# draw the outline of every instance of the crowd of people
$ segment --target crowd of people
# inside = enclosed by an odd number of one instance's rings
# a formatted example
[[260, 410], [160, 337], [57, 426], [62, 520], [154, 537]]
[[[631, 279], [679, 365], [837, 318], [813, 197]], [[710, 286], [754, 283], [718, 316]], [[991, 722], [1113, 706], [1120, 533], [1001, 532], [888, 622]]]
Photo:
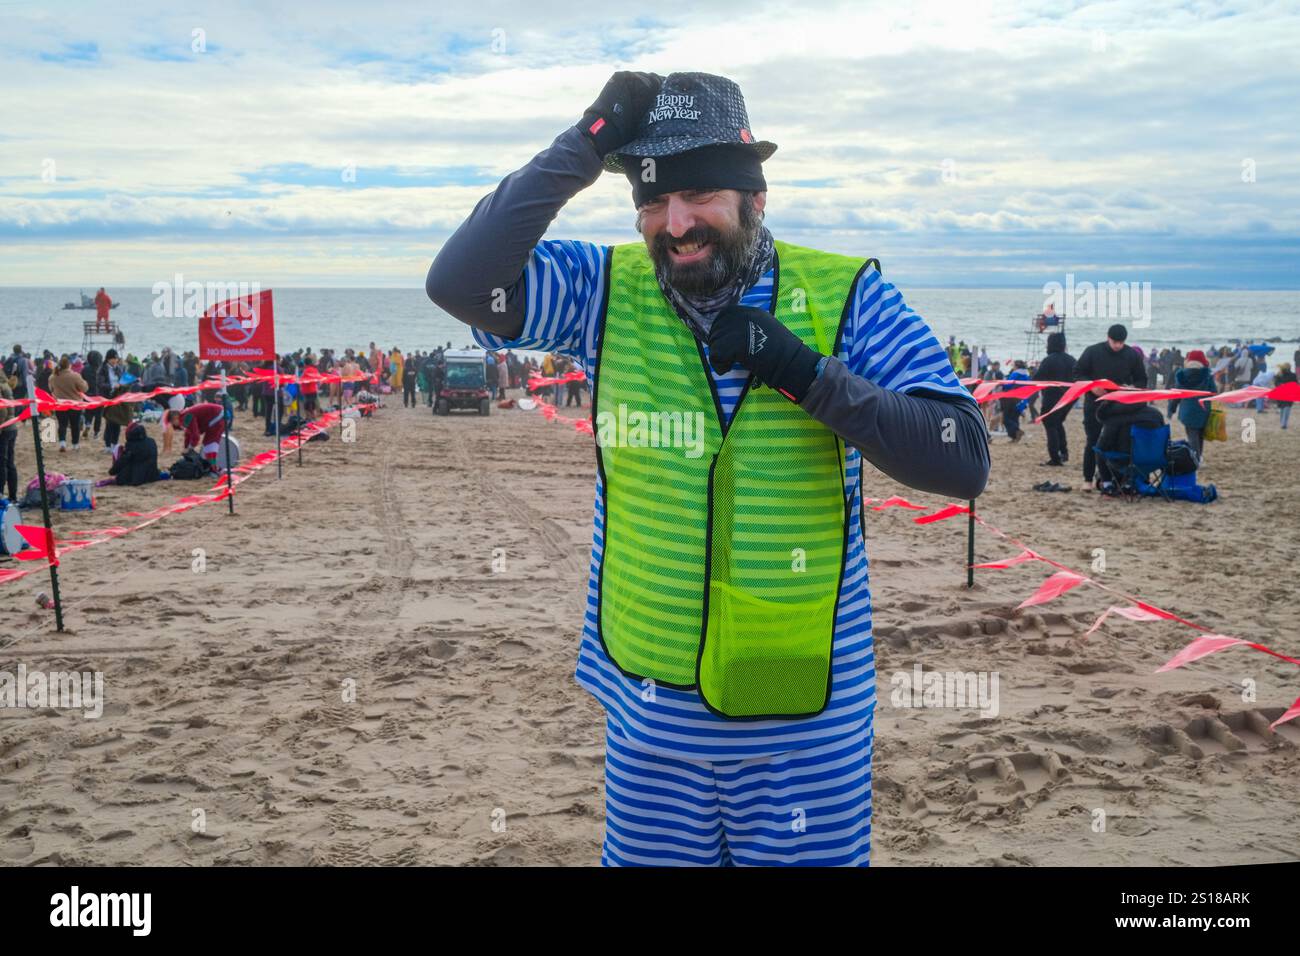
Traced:
[[[278, 363], [204, 362], [192, 351], [179, 352], [168, 347], [139, 356], [114, 349], [57, 355], [46, 349], [34, 356], [18, 343], [0, 366], [0, 398], [23, 399], [43, 390], [62, 402], [75, 402], [218, 380], [224, 371], [233, 380], [257, 369], [277, 368], [285, 377], [299, 377], [314, 369], [321, 374], [366, 375], [370, 381], [314, 384], [309, 380], [283, 386], [277, 403], [275, 380], [228, 385], [229, 413], [218, 388], [93, 408], [56, 411], [58, 453], [80, 453], [83, 442], [97, 445], [111, 458], [107, 482], [136, 485], [170, 477], [158, 462], [193, 449], [214, 468], [227, 414], [249, 413], [267, 436], [275, 434], [278, 411], [281, 433], [316, 419], [328, 408], [344, 409], [387, 393], [402, 395], [404, 407], [431, 406], [446, 380], [446, 354], [452, 343], [429, 350], [381, 349], [372, 341], [367, 348], [299, 350], [282, 355]], [[508, 389], [523, 389], [531, 376], [561, 377], [576, 367], [565, 355], [549, 354], [540, 359], [507, 351], [484, 353], [487, 390], [504, 400]], [[15, 457], [17, 427], [0, 428], [0, 493], [17, 502], [19, 486]], [[566, 393], [564, 404], [581, 406], [586, 381], [549, 386], [539, 394], [559, 405], [561, 387]], [[15, 409], [0, 409], [0, 425], [15, 416]], [[156, 425], [161, 444], [148, 434], [146, 425]]]
[[[288, 378], [313, 370], [372, 376], [371, 382], [288, 385], [276, 403], [274, 381], [229, 385], [230, 412], [248, 412], [262, 422], [265, 436], [274, 435], [278, 409], [283, 431], [289, 411], [301, 422], [315, 421], [326, 407], [349, 408], [363, 395], [402, 393], [403, 407], [431, 406], [446, 380], [446, 353], [452, 343], [429, 350], [381, 349], [372, 341], [367, 349], [300, 349], [283, 355], [278, 363], [204, 362], [193, 352], [166, 348], [141, 356], [116, 351], [55, 355], [46, 349], [38, 358], [15, 344], [0, 373], [0, 398], [27, 398], [38, 388], [65, 402], [193, 384], [275, 367]], [[1106, 378], [1122, 386], [1189, 389], [1219, 392], [1251, 385], [1270, 387], [1296, 381], [1300, 358], [1270, 366], [1272, 347], [1249, 343], [1183, 351], [1177, 347], [1146, 351], [1127, 343], [1127, 329], [1115, 324], [1105, 341], [1089, 346], [1077, 359], [1069, 353], [1064, 332], [1050, 333], [1042, 361], [991, 361], [986, 347], [974, 347], [950, 337], [946, 353], [960, 377], [985, 381], [1072, 381]], [[147, 402], [56, 412], [58, 452], [79, 451], [83, 440], [98, 443], [112, 458], [109, 477], [123, 484], [142, 484], [168, 474], [157, 466], [157, 455], [171, 456], [181, 434], [180, 452], [193, 448], [213, 462], [226, 409], [216, 388]], [[551, 352], [539, 359], [509, 351], [484, 353], [487, 391], [504, 400], [508, 389], [524, 388], [530, 377], [562, 378], [577, 367], [571, 358]], [[1121, 426], [1150, 407], [1098, 403], [1098, 390], [1082, 396], [1086, 443], [1082, 457], [1083, 480], [1097, 488], [1107, 476], [1094, 450], [1110, 417]], [[1017, 442], [1023, 439], [1022, 415], [1034, 418], [1053, 409], [1066, 391], [1055, 386], [1026, 399], [999, 399], [984, 405], [990, 434]], [[1166, 413], [1177, 418], [1199, 460], [1204, 458], [1204, 432], [1211, 410], [1199, 401], [1173, 399]], [[1075, 402], [1070, 407], [1043, 420], [1049, 467], [1063, 467], [1070, 459], [1065, 422]], [[16, 428], [0, 428], [0, 489], [16, 500], [18, 483], [15, 461]], [[557, 405], [582, 407], [587, 381], [570, 381], [547, 386], [537, 394]], [[1291, 402], [1276, 402], [1282, 429], [1288, 428]], [[156, 422], [161, 430], [162, 451], [143, 426]], [[0, 424], [15, 413], [0, 409]], [[1256, 411], [1264, 412], [1266, 403], [1256, 399]]]
[[[948, 352], [956, 370], [966, 377], [989, 381], [1016, 380], [1065, 382], [1108, 379], [1117, 385], [1148, 389], [1184, 389], [1219, 393], [1253, 385], [1269, 388], [1297, 381], [1296, 367], [1300, 367], [1300, 348], [1291, 362], [1269, 363], [1275, 347], [1251, 342], [1189, 350], [1185, 355], [1178, 347], [1147, 351], [1127, 343], [1127, 329], [1120, 323], [1109, 328], [1106, 340], [1088, 346], [1077, 359], [1069, 353], [1064, 332], [1048, 334], [1045, 357], [1040, 361], [1008, 360], [1006, 370], [998, 361], [988, 361], [984, 348], [975, 351], [950, 338]], [[1083, 395], [1083, 421], [1086, 441], [1082, 457], [1083, 479], [1092, 488], [1101, 489], [1114, 478], [1105, 460], [1101, 460], [1094, 449], [1114, 444], [1124, 450], [1130, 424], [1164, 424], [1164, 416], [1149, 403], [1126, 404], [1097, 401], [1107, 391], [1100, 387]], [[1028, 413], [1032, 419], [1053, 410], [1066, 393], [1065, 387], [1052, 387], [1025, 399], [998, 399], [985, 406], [990, 433], [1019, 443], [1025, 435], [1020, 416]], [[1177, 418], [1198, 464], [1204, 460], [1206, 428], [1212, 408], [1194, 399], [1168, 399], [1165, 415]], [[1048, 456], [1043, 466], [1060, 467], [1070, 461], [1065, 422], [1076, 401], [1071, 401], [1070, 406], [1043, 420]], [[1275, 401], [1281, 428], [1288, 428], [1292, 402]], [[1256, 412], [1266, 412], [1268, 403], [1263, 399], [1255, 399]]]

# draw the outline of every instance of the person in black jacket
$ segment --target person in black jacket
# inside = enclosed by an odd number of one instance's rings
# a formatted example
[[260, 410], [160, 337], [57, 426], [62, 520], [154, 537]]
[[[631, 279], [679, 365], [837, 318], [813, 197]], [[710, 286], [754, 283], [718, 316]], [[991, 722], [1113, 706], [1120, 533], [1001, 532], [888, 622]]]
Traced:
[[117, 351], [110, 348], [105, 355], [104, 361], [98, 365], [94, 382], [96, 395], [108, 397], [113, 395], [121, 381], [124, 370]]
[[[82, 370], [82, 375], [88, 386], [86, 396], [100, 396], [106, 394], [99, 391], [99, 374], [103, 364], [103, 358], [97, 350], [90, 350], [87, 355], [85, 364]], [[98, 440], [103, 420], [101, 408], [94, 408], [84, 413], [82, 439], [90, 439], [93, 434], [93, 439]]]
[[[1042, 393], [1043, 423], [1048, 444], [1049, 461], [1041, 463], [1045, 466], [1061, 466], [1068, 461], [1067, 439], [1064, 422], [1075, 404], [1072, 400], [1068, 406], [1058, 411], [1052, 412], [1067, 389], [1060, 387], [1044, 389]], [[1035, 381], [1073, 381], [1076, 362], [1075, 358], [1066, 352], [1066, 338], [1064, 333], [1057, 332], [1048, 334], [1046, 350], [1047, 354], [1032, 377]]]
[[[1097, 444], [1104, 452], [1127, 454], [1132, 451], [1132, 427], [1159, 428], [1166, 422], [1160, 412], [1148, 404], [1122, 404], [1118, 402], [1109, 401], [1099, 404], [1098, 417], [1102, 425]], [[1098, 456], [1097, 469], [1102, 490], [1121, 490], [1116, 486], [1120, 476], [1113, 465], [1106, 458]]]
[[[1147, 373], [1141, 357], [1133, 348], [1126, 345], [1127, 330], [1121, 323], [1109, 327], [1107, 341], [1092, 345], [1085, 349], [1075, 366], [1074, 381], [1107, 379], [1119, 386], [1147, 387]], [[1084, 422], [1086, 441], [1083, 462], [1083, 475], [1085, 482], [1093, 483], [1096, 467], [1096, 456], [1094, 450], [1100, 436], [1102, 425], [1097, 416], [1097, 396], [1105, 393], [1104, 387], [1086, 393], [1084, 404]]]
[[141, 485], [160, 480], [160, 474], [157, 464], [157, 447], [155, 441], [148, 437], [143, 424], [136, 422], [127, 427], [125, 444], [110, 468], [110, 475], [116, 479], [115, 483], [119, 485]]

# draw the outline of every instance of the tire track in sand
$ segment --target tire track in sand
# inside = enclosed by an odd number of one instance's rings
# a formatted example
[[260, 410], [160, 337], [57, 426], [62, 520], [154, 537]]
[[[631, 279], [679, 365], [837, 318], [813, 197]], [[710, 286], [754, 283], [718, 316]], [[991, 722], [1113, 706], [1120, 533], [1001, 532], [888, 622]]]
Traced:
[[558, 553], [566, 569], [576, 575], [588, 569], [589, 553], [574, 542], [569, 534], [559, 522], [539, 512], [524, 500], [513, 493], [505, 483], [493, 483], [478, 469], [471, 467], [466, 440], [461, 434], [455, 434], [449, 440], [448, 447], [462, 474], [471, 476], [479, 494], [486, 500], [490, 500], [537, 535], [545, 545], [549, 553]]

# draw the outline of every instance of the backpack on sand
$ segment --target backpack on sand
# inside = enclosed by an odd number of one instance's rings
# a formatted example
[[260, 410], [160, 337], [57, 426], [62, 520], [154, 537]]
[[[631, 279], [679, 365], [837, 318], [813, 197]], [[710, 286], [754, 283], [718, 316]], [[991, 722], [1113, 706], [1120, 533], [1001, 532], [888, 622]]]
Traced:
[[170, 469], [170, 473], [173, 480], [193, 480], [202, 478], [210, 473], [207, 461], [194, 449], [188, 449], [184, 454]]

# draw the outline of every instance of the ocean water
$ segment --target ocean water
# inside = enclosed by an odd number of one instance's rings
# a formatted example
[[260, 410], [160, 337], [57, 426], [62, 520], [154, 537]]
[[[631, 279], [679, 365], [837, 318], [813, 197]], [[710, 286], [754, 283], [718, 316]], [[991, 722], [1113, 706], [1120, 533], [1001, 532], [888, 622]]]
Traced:
[[[422, 289], [278, 288], [273, 291], [278, 348], [283, 352], [302, 347], [365, 348], [372, 339], [384, 349], [427, 350], [450, 341], [458, 348], [470, 343], [469, 328], [429, 302]], [[1144, 348], [1180, 346], [1184, 349], [1242, 341], [1277, 341], [1276, 361], [1290, 360], [1300, 341], [1300, 294], [1287, 291], [1155, 290], [1151, 294], [1149, 318], [1068, 318], [1066, 330], [1070, 351], [1077, 355], [1087, 345], [1102, 339], [1112, 322], [1121, 321], [1130, 328], [1129, 342]], [[1011, 289], [901, 289], [906, 302], [926, 320], [944, 343], [950, 335], [971, 344], [987, 346], [991, 358], [1001, 361], [1042, 351], [1044, 336], [1031, 336], [1028, 331], [1044, 300], [1041, 288]], [[50, 350], [56, 354], [82, 349], [82, 322], [94, 319], [93, 311], [63, 311], [62, 303], [79, 300], [79, 290], [94, 295], [97, 285], [83, 289], [0, 287], [0, 351], [7, 355], [15, 342], [31, 351]], [[150, 288], [109, 288], [110, 295], [122, 305], [111, 313], [125, 334], [128, 351], [141, 354], [167, 346], [180, 350], [197, 349], [197, 319], [192, 317], [155, 317], [155, 296]]]

